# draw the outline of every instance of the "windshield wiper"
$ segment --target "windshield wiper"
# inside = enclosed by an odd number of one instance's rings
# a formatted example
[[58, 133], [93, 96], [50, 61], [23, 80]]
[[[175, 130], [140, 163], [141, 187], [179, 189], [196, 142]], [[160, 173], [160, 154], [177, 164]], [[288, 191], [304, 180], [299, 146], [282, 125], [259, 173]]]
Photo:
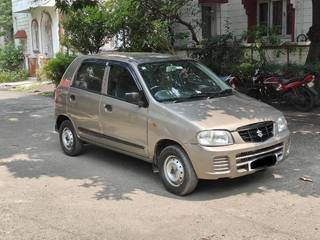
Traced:
[[187, 97], [178, 98], [173, 100], [174, 103], [176, 103], [188, 101], [195, 99], [201, 99], [205, 98], [206, 99], [211, 97], [211, 92], [210, 94], [208, 93], [195, 93], [197, 94], [193, 94]]
[[233, 90], [231, 89], [226, 89], [219, 92], [210, 92], [196, 93], [189, 96], [188, 97], [174, 98], [162, 100], [162, 102], [173, 101], [171, 102], [177, 103], [189, 101], [196, 99], [209, 99], [219, 97], [228, 96], [233, 94]]
[[219, 96], [228, 96], [233, 95], [233, 89], [229, 88], [230, 89], [226, 89], [219, 92], [218, 93]]

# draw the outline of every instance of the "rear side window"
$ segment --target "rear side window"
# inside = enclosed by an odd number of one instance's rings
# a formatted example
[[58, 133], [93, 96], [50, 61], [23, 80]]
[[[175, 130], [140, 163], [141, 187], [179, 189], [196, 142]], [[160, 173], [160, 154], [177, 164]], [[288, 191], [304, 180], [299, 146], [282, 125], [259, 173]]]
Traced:
[[122, 100], [127, 101], [126, 94], [129, 93], [135, 92], [139, 92], [138, 88], [131, 73], [124, 67], [117, 65], [110, 65], [110, 70], [108, 84], [108, 92], [107, 90], [108, 95]]
[[62, 80], [64, 80], [71, 81], [78, 66], [80, 59], [81, 58], [76, 58], [69, 66], [65, 72], [62, 78]]
[[93, 92], [100, 93], [102, 88], [102, 84], [105, 71], [105, 64], [104, 64], [100, 62], [84, 62], [79, 69], [74, 80], [73, 85], [75, 87], [85, 90]]

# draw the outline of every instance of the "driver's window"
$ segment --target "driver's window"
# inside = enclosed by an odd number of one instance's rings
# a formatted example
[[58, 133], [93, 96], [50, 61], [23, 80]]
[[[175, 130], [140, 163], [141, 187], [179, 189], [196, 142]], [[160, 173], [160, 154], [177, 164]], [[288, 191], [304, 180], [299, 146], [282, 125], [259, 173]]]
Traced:
[[119, 65], [110, 65], [110, 70], [108, 82], [108, 88], [107, 92], [108, 96], [114, 97], [121, 100], [128, 101], [127, 95], [128, 93], [139, 92], [138, 88], [135, 82], [133, 77], [129, 71], [126, 68]]

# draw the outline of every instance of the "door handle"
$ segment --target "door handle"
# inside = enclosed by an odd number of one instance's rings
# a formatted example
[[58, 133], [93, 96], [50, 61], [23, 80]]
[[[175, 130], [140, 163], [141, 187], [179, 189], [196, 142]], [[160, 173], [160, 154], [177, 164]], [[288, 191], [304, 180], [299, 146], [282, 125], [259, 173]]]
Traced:
[[75, 95], [71, 94], [73, 95], [70, 95], [70, 101], [73, 102], [77, 99], [76, 98]]
[[113, 105], [107, 104], [104, 105], [105, 110], [110, 111], [108, 112], [112, 112], [113, 109], [112, 106]]

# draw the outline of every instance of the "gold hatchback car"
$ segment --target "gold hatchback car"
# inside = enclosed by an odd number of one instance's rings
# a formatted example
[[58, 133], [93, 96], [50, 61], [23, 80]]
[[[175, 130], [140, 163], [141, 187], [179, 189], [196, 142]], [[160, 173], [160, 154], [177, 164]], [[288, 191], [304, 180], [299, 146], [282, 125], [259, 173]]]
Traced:
[[194, 60], [169, 55], [150, 53], [117, 53], [95, 56], [83, 56], [76, 58], [66, 71], [55, 93], [56, 129], [59, 133], [62, 149], [67, 155], [76, 156], [82, 152], [84, 143], [94, 144], [150, 162], [155, 171], [159, 171], [164, 185], [167, 190], [178, 195], [185, 195], [192, 192], [196, 187], [199, 179], [208, 179], [233, 178], [247, 175], [282, 162], [289, 153], [289, 133], [287, 122], [282, 113], [271, 107], [239, 93], [228, 86], [206, 67]]

